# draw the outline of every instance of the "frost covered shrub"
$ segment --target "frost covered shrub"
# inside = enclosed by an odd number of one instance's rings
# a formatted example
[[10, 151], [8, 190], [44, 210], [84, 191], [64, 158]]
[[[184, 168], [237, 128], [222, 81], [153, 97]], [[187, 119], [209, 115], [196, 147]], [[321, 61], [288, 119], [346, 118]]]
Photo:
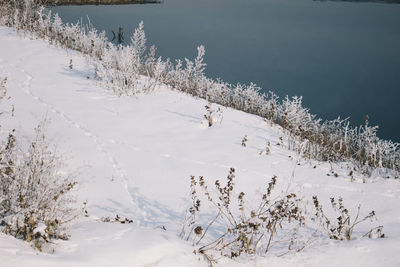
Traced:
[[5, 0], [0, 0], [0, 23], [1, 25], [5, 25], [6, 24], [9, 8], [8, 9], [9, 2]]
[[[195, 253], [200, 253], [212, 262], [213, 251], [218, 251], [221, 255], [232, 258], [245, 254], [257, 254], [262, 255], [269, 252], [276, 239], [280, 239], [280, 247], [284, 243], [288, 250], [298, 251], [304, 248], [304, 244], [296, 240], [297, 229], [304, 225], [305, 218], [300, 205], [302, 200], [293, 193], [285, 194], [272, 198], [271, 196], [278, 177], [274, 176], [264, 192], [260, 197], [260, 201], [249, 208], [246, 202], [244, 192], [236, 194], [234, 190], [235, 184], [235, 169], [231, 168], [225, 185], [221, 185], [220, 181], [215, 181], [215, 190], [210, 189], [202, 176], [198, 177], [191, 176], [191, 204], [189, 208], [182, 228], [181, 237], [192, 241], [193, 245], [198, 247]], [[214, 210], [214, 215], [205, 221], [200, 220], [202, 207], [205, 200], [206, 211]]]
[[[45, 137], [44, 122], [35, 129], [36, 136], [29, 144], [28, 150], [23, 151], [19, 145], [14, 130], [10, 132], [5, 141], [0, 144], [0, 231], [31, 243], [37, 249], [47, 251], [47, 245], [51, 239], [67, 239], [65, 224], [75, 217], [71, 206], [73, 199], [69, 193], [76, 184], [70, 177], [60, 172], [61, 161], [50, 148]], [[0, 79], [0, 99], [4, 97], [6, 93], [5, 83], [6, 79]]]
[[87, 55], [94, 68], [97, 78], [106, 86], [112, 89], [117, 95], [132, 95], [142, 92], [151, 92], [158, 84], [166, 84], [172, 88], [212, 102], [257, 115], [282, 126], [289, 136], [289, 148], [302, 153], [305, 157], [325, 161], [340, 161], [349, 160], [354, 162], [358, 170], [367, 175], [371, 175], [376, 170], [389, 177], [400, 177], [400, 144], [378, 138], [376, 134], [378, 127], [372, 127], [367, 124], [357, 127], [350, 127], [347, 119], [338, 118], [334, 120], [323, 121], [310, 113], [308, 109], [303, 107], [301, 97], [285, 98], [280, 102], [274, 93], [260, 93], [262, 89], [253, 84], [246, 85], [240, 84], [232, 85], [222, 81], [208, 78], [204, 75], [205, 65], [204, 60], [205, 50], [203, 46], [198, 46], [196, 58], [192, 61], [188, 59], [173, 62], [169, 59], [164, 60], [156, 55], [154, 46], [147, 51], [146, 44], [146, 38], [142, 22], [132, 36], [130, 44], [125, 46], [120, 45], [116, 46], [106, 40], [105, 32], [100, 33], [89, 24], [85, 25], [81, 22], [74, 24], [63, 24], [58, 15], [52, 15], [51, 11], [47, 12], [33, 0], [0, 0], [0, 23], [34, 35], [47, 40], [51, 43], [62, 47], [79, 51]]
[[369, 175], [375, 170], [381, 170], [386, 174], [391, 174], [392, 177], [398, 178], [400, 171], [400, 155], [399, 144], [389, 141], [380, 139], [377, 135], [378, 126], [370, 127], [367, 119], [364, 126], [354, 127], [350, 127], [348, 120], [339, 118], [323, 122], [314, 115], [310, 114], [309, 110], [303, 107], [301, 103], [302, 98], [294, 97], [291, 100], [287, 97], [278, 107], [277, 123], [281, 125], [288, 133], [289, 137], [289, 148], [298, 151], [307, 157], [319, 160], [332, 162], [349, 160], [353, 161], [359, 170], [365, 175]]
[[[152, 68], [153, 63], [149, 60], [145, 61], [144, 56], [146, 48], [146, 39], [143, 28], [143, 22], [141, 22], [131, 38], [131, 45], [123, 46], [115, 46], [110, 43], [107, 50], [100, 61], [93, 61], [93, 64], [96, 70], [96, 76], [115, 91], [119, 95], [131, 95], [140, 91], [138, 87], [139, 83], [140, 75], [145, 74], [145, 72], [154, 74], [156, 72]], [[145, 65], [145, 64], [147, 64], [147, 69]]]
[[222, 111], [222, 110], [219, 106], [217, 110], [213, 109], [211, 103], [207, 103], [209, 104], [205, 105], [206, 112], [207, 113], [202, 116], [205, 118], [205, 123], [206, 123], [208, 127], [212, 127], [216, 122], [222, 123], [223, 116]]
[[46, 11], [39, 1], [31, 0], [9, 0], [5, 1], [0, 0], [0, 23], [7, 26], [12, 27], [19, 31], [26, 33], [32, 33], [38, 37], [48, 40], [52, 44], [58, 45], [65, 48], [73, 49], [94, 57], [100, 59], [108, 43], [105, 36], [105, 32], [98, 33], [89, 22], [86, 26], [81, 21], [74, 24], [63, 24], [58, 14], [52, 15], [52, 11]]
[[73, 211], [70, 205], [73, 200], [69, 193], [76, 184], [70, 177], [60, 173], [59, 169], [60, 165], [60, 160], [50, 149], [45, 139], [43, 125], [39, 125], [36, 129], [36, 136], [30, 144], [29, 149], [24, 153], [20, 151], [17, 144], [17, 140], [13, 132], [10, 133], [6, 143], [1, 145], [0, 152], [0, 230], [5, 233], [26, 241], [31, 243], [34, 247], [40, 250], [44, 249], [46, 244], [52, 239], [67, 239], [68, 237], [65, 232], [65, 224], [74, 218]]

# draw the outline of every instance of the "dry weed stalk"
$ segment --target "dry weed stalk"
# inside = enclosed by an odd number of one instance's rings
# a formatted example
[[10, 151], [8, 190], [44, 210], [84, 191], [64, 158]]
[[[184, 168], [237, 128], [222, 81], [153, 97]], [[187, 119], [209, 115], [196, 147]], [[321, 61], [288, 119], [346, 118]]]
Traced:
[[[287, 194], [276, 199], [271, 199], [271, 194], [276, 183], [278, 177], [273, 177], [261, 199], [258, 207], [248, 210], [246, 206], [245, 193], [241, 191], [237, 196], [234, 192], [235, 169], [231, 168], [224, 186], [223, 187], [218, 179], [215, 183], [215, 191], [211, 191], [206, 184], [203, 176], [196, 178], [191, 175], [191, 186], [192, 204], [188, 211], [189, 216], [187, 216], [182, 228], [181, 237], [187, 240], [192, 240], [193, 245], [198, 247], [197, 252], [210, 258], [213, 251], [218, 251], [222, 256], [226, 256], [231, 258], [238, 257], [242, 254], [264, 254], [268, 253], [273, 243], [275, 237], [288, 230], [292, 237], [287, 246], [289, 250], [295, 250], [294, 236], [296, 231], [289, 230], [291, 226], [300, 227], [304, 224], [305, 218], [299, 206], [302, 201], [293, 193]], [[201, 190], [203, 196], [207, 199], [207, 203], [214, 207], [216, 214], [203, 226], [199, 224], [197, 218], [200, 212], [200, 200], [201, 196], [197, 190]], [[215, 233], [217, 228], [222, 230], [216, 235], [211, 233]]]
[[222, 123], [223, 116], [221, 107], [217, 107], [219, 108], [216, 110], [212, 109], [212, 107], [211, 103], [208, 103], [206, 106], [205, 104], [206, 114], [204, 114], [204, 118], [206, 119], [208, 127], [214, 126], [213, 125], [217, 122]]
[[[333, 197], [329, 200], [334, 211], [340, 215], [336, 218], [336, 222], [328, 218], [323, 209], [321, 204], [320, 204], [317, 196], [313, 196], [313, 201], [316, 212], [315, 215], [315, 219], [321, 224], [322, 228], [328, 235], [330, 239], [341, 240], [351, 240], [353, 235], [354, 228], [359, 224], [367, 220], [376, 220], [376, 216], [375, 211], [371, 211], [369, 214], [362, 218], [360, 216], [361, 205], [358, 206], [356, 215], [353, 220], [348, 209], [344, 207], [343, 200], [340, 196], [337, 200]], [[382, 231], [384, 226], [379, 226], [374, 228], [373, 228], [364, 235], [365, 236], [373, 237], [374, 236], [382, 238], [385, 236]]]

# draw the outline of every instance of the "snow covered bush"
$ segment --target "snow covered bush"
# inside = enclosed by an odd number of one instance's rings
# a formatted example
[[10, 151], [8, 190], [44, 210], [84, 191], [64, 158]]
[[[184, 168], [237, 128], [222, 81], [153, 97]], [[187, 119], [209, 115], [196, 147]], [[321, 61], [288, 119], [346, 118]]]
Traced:
[[148, 54], [145, 54], [146, 50], [146, 39], [143, 22], [141, 22], [134, 32], [131, 38], [131, 43], [125, 46], [120, 45], [116, 46], [110, 42], [101, 57], [101, 60], [90, 60], [91, 64], [94, 66], [96, 77], [100, 79], [104, 85], [114, 90], [117, 95], [133, 95], [137, 93], [151, 91], [155, 85], [164, 80], [166, 66], [161, 60], [161, 58], [155, 59], [155, 47], [151, 48]]
[[99, 33], [89, 22], [85, 24], [81, 21], [74, 24], [64, 24], [58, 14], [53, 15], [51, 11], [44, 8], [39, 1], [31, 0], [0, 0], [0, 24], [12, 27], [19, 31], [32, 34], [39, 38], [46, 39], [49, 43], [63, 47], [76, 50], [95, 58], [100, 59], [108, 43], [105, 36], [105, 32]]
[[36, 129], [36, 136], [30, 144], [29, 148], [26, 152], [22, 152], [18, 146], [16, 137], [13, 131], [10, 133], [7, 140], [0, 148], [0, 230], [5, 233], [26, 241], [31, 243], [37, 249], [42, 250], [51, 239], [67, 239], [68, 237], [65, 232], [65, 224], [74, 218], [74, 214], [71, 205], [73, 199], [69, 193], [76, 184], [71, 178], [61, 173], [59, 169], [61, 163], [59, 158], [50, 149], [46, 141], [43, 125], [39, 125]]
[[[28, 144], [26, 149], [19, 143], [14, 130], [9, 133], [5, 141], [0, 144], [0, 231], [31, 243], [33, 247], [43, 251], [49, 251], [47, 246], [51, 239], [67, 239], [65, 228], [66, 224], [75, 217], [71, 205], [73, 201], [70, 192], [76, 184], [71, 177], [60, 172], [61, 160], [51, 149], [45, 138], [45, 123], [41, 123], [35, 130], [35, 138]], [[5, 88], [5, 79], [0, 79], [1, 96], [4, 96]]]
[[204, 113], [205, 123], [208, 127], [212, 127], [216, 122], [222, 123], [223, 116], [222, 111], [222, 110], [219, 106], [216, 110], [212, 108], [212, 107], [211, 103], [207, 103], [209, 104], [205, 105], [206, 113], [205, 115]]
[[[208, 260], [213, 261], [213, 252], [217, 251], [223, 256], [234, 258], [246, 253], [250, 255], [257, 254], [262, 255], [268, 253], [274, 244], [275, 239], [280, 239], [280, 248], [285, 241], [287, 250], [299, 251], [305, 246], [300, 242], [296, 242], [296, 235], [298, 228], [304, 225], [305, 217], [300, 207], [301, 201], [293, 192], [275, 197], [271, 196], [278, 177], [274, 176], [258, 202], [250, 207], [246, 204], [244, 191], [236, 194], [234, 190], [235, 169], [231, 168], [224, 186], [217, 180], [215, 184], [215, 190], [210, 190], [202, 176], [198, 177], [191, 176], [191, 197], [192, 203], [188, 210], [182, 229], [181, 237], [192, 241], [193, 245], [199, 248], [195, 251], [205, 256]], [[207, 220], [200, 220], [202, 206], [206, 206], [207, 211], [214, 209], [214, 216], [207, 216]], [[206, 203], [202, 204], [204, 199]]]
[[399, 143], [380, 139], [377, 135], [378, 126], [370, 127], [367, 119], [364, 126], [355, 127], [351, 127], [348, 119], [342, 119], [339, 117], [334, 120], [328, 120], [323, 122], [314, 115], [310, 114], [309, 110], [303, 107], [301, 97], [294, 97], [290, 100], [288, 97], [278, 106], [278, 110], [277, 121], [288, 133], [289, 148], [302, 154], [307, 158], [311, 158], [323, 161], [337, 162], [351, 160], [362, 174], [369, 176], [376, 170], [381, 170], [381, 173], [389, 177], [400, 178], [400, 156]]

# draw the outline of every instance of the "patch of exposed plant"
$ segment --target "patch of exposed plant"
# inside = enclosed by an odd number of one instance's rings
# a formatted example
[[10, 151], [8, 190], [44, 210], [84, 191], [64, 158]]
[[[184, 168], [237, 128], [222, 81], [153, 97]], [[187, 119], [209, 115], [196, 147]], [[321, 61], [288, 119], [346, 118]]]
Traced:
[[[353, 233], [356, 226], [366, 221], [370, 221], [377, 220], [376, 216], [375, 211], [372, 211], [364, 217], [360, 217], [361, 205], [358, 206], [356, 214], [352, 215], [349, 210], [345, 207], [343, 203], [343, 199], [340, 197], [336, 199], [332, 197], [330, 200], [331, 206], [336, 215], [332, 218], [327, 216], [322, 207], [317, 196], [313, 196], [313, 201], [314, 207], [316, 211], [314, 219], [320, 223], [322, 230], [328, 235], [330, 239], [339, 240], [351, 240], [353, 237]], [[383, 230], [383, 226], [372, 227], [366, 234], [362, 236], [367, 236], [371, 238], [381, 238], [385, 237]]]
[[267, 141], [266, 144], [265, 149], [261, 150], [259, 153], [259, 155], [267, 155], [271, 154], [271, 145], [269, 141]]
[[247, 146], [248, 136], [246, 135], [242, 138], [241, 145], [242, 147], [246, 147]]
[[[212, 267], [217, 261], [217, 257], [224, 257], [235, 258], [244, 255], [264, 255], [273, 251], [278, 255], [301, 251], [316, 240], [315, 233], [322, 230], [331, 239], [340, 241], [352, 239], [354, 232], [358, 225], [368, 220], [376, 220], [376, 215], [374, 211], [363, 217], [360, 216], [360, 205], [354, 217], [344, 206], [342, 198], [331, 198], [331, 205], [335, 214], [332, 219], [327, 216], [319, 202], [317, 196], [313, 196], [313, 205], [316, 210], [315, 216], [306, 212], [305, 202], [294, 193], [273, 193], [277, 180], [276, 176], [272, 177], [259, 201], [252, 204], [246, 201], [246, 193], [235, 191], [235, 169], [231, 168], [224, 184], [216, 180], [213, 188], [208, 185], [203, 176], [190, 176], [190, 188], [191, 204], [187, 210], [180, 235], [183, 239], [192, 243], [196, 248], [194, 253], [204, 256]], [[384, 238], [383, 226], [375, 226], [368, 231], [361, 237]]]
[[[304, 247], [296, 242], [297, 229], [304, 225], [305, 217], [300, 207], [301, 201], [294, 193], [284, 194], [272, 200], [271, 194], [278, 178], [274, 176], [268, 184], [265, 192], [261, 195], [257, 207], [248, 207], [245, 192], [236, 194], [234, 190], [235, 184], [235, 169], [231, 168], [224, 186], [219, 180], [215, 181], [214, 190], [210, 189], [202, 176], [198, 177], [191, 176], [191, 198], [192, 202], [189, 208], [182, 228], [181, 237], [193, 243], [197, 247], [196, 252], [202, 254], [212, 263], [214, 259], [211, 255], [216, 251], [223, 256], [234, 258], [246, 254], [254, 255], [256, 254], [263, 255], [269, 252], [278, 238], [281, 244], [286, 243], [287, 250], [300, 250]], [[206, 207], [210, 206], [214, 211], [214, 215], [205, 223], [200, 223], [199, 217], [202, 213], [202, 198], [206, 203]], [[207, 207], [207, 213], [211, 212]]]
[[221, 107], [218, 107], [218, 109], [213, 109], [211, 103], [207, 103], [209, 104], [205, 105], [206, 112], [204, 115], [205, 120], [208, 127], [212, 127], [215, 123], [222, 123], [223, 115]]
[[115, 218], [108, 217], [110, 216], [100, 218], [101, 223], [102, 222], [111, 223], [130, 224], [134, 222], [134, 221], [125, 217], [120, 217], [118, 214], [116, 214]]

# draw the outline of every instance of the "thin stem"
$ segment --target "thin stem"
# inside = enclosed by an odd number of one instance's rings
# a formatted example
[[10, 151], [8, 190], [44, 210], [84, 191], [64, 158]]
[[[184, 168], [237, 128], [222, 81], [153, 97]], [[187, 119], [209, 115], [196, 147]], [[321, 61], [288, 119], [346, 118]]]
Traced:
[[215, 217], [208, 225], [203, 234], [200, 238], [196, 243], [196, 245], [198, 245], [202, 239], [203, 239], [211, 225], [215, 222], [218, 217], [220, 216], [221, 212], [219, 211], [217, 215]]

